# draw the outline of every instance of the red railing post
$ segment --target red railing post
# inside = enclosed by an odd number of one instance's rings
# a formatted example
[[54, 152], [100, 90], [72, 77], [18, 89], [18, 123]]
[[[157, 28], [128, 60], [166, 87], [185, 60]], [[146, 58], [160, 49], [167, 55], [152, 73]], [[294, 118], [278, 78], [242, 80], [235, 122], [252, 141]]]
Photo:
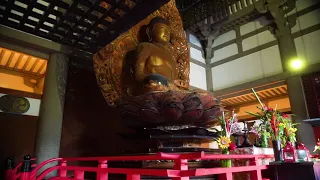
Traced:
[[[63, 169], [59, 169], [58, 176], [59, 177], [67, 177], [67, 170]], [[61, 162], [60, 160], [59, 166], [62, 167], [66, 167], [67, 165], [67, 161], [63, 160]]]
[[97, 180], [108, 180], [108, 173], [106, 172], [100, 171], [103, 169], [109, 168], [108, 167], [107, 161], [99, 161], [98, 169], [99, 167], [99, 169], [97, 173], [97, 177], [96, 175]]
[[232, 172], [230, 172], [223, 174], [219, 174], [218, 176], [218, 180], [233, 180], [233, 177]]
[[14, 171], [11, 169], [7, 169], [5, 172], [5, 180], [15, 180], [13, 179], [14, 173], [13, 175]]
[[[257, 169], [255, 170], [250, 172], [250, 180], [262, 180], [262, 178], [261, 169]], [[253, 166], [257, 166], [258, 164], [258, 162], [259, 158], [257, 157], [253, 157], [255, 158], [250, 159], [250, 165]]]
[[[178, 159], [174, 161], [174, 170], [188, 170], [188, 160], [186, 159]], [[173, 177], [172, 180], [189, 180], [189, 177]]]
[[74, 175], [74, 179], [75, 179], [79, 180], [77, 179], [81, 180], [84, 179], [84, 171], [76, 170], [75, 169]]
[[257, 157], [253, 157], [255, 158], [251, 158], [249, 161], [249, 165], [254, 166], [258, 165], [258, 162], [259, 158]]
[[126, 176], [126, 180], [140, 180], [141, 176], [140, 178], [140, 175], [134, 174], [127, 174]]
[[24, 155], [24, 159], [23, 162], [21, 166], [20, 177], [19, 175], [19, 180], [31, 180], [31, 156], [29, 155], [25, 156]]

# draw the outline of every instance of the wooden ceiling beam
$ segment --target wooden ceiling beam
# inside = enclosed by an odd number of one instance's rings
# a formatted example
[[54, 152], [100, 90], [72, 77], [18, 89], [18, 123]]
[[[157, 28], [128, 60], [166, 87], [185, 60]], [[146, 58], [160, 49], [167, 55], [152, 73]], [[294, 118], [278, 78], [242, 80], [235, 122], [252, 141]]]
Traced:
[[22, 54], [21, 53], [14, 67], [14, 69], [17, 69], [22, 60], [22, 59], [24, 55]]
[[14, 52], [11, 52], [10, 56], [5, 66], [8, 67], [10, 66], [8, 65], [10, 65], [15, 54]]

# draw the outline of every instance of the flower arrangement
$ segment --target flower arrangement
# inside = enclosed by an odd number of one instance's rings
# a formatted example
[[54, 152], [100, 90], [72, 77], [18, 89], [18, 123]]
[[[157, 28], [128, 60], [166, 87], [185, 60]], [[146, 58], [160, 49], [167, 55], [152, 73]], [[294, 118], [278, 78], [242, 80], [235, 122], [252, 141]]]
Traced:
[[250, 112], [246, 112], [249, 114], [254, 116], [261, 121], [260, 125], [252, 127], [251, 131], [256, 133], [259, 137], [263, 136], [267, 138], [271, 138], [273, 140], [280, 140], [283, 145], [285, 145], [287, 141], [292, 142], [296, 142], [296, 133], [297, 129], [294, 127], [298, 124], [293, 124], [289, 116], [277, 110], [277, 105], [275, 108], [271, 108], [266, 106], [262, 104], [259, 98], [256, 94], [254, 90], [252, 89], [261, 106], [262, 107], [256, 107], [262, 111], [255, 114]]
[[[229, 118], [225, 118], [225, 115], [223, 111], [222, 116], [222, 117], [217, 119], [220, 121], [221, 129], [220, 133], [220, 137], [218, 140], [218, 144], [221, 149], [223, 154], [229, 154], [230, 149], [231, 150], [235, 150], [236, 149], [236, 145], [231, 142], [230, 136], [234, 133], [239, 131], [240, 129], [237, 118], [236, 117], [236, 112], [235, 114], [233, 110], [232, 112], [232, 116]], [[222, 167], [231, 167], [232, 164], [231, 159], [226, 159], [228, 160], [221, 160], [221, 163]]]
[[282, 114], [281, 119], [281, 123], [279, 125], [283, 127], [284, 131], [284, 133], [281, 139], [282, 144], [285, 144], [287, 142], [296, 142], [296, 132], [297, 130], [296, 125], [299, 123], [292, 123], [291, 119], [290, 118], [287, 114]]
[[251, 131], [254, 132], [260, 137], [264, 136], [273, 140], [280, 140], [283, 145], [285, 145], [287, 141], [292, 142], [296, 142], [296, 133], [297, 129], [294, 127], [298, 124], [293, 124], [290, 119], [288, 115], [276, 110], [276, 108], [270, 108], [266, 106], [263, 106], [263, 108], [258, 107], [261, 111], [262, 112], [256, 114], [248, 112], [250, 114], [258, 118], [261, 122], [261, 123], [258, 127], [257, 125], [252, 127]]
[[[249, 132], [254, 134], [260, 138], [264, 133], [267, 133], [263, 130], [265, 130], [265, 127], [261, 127], [264, 125], [262, 125], [262, 121], [256, 121], [250, 128]], [[269, 134], [268, 136], [270, 136]]]
[[261, 110], [261, 113], [256, 113], [256, 114], [249, 112], [247, 112], [247, 113], [256, 117], [260, 120], [261, 120], [261, 125], [260, 123], [259, 127], [254, 127], [256, 128], [255, 131], [257, 131], [259, 135], [260, 136], [265, 135], [272, 138], [272, 140], [279, 140], [283, 133], [283, 126], [280, 126], [279, 116], [281, 116], [278, 111], [277, 111], [272, 108], [266, 107], [268, 106], [263, 106], [263, 108], [257, 107], [257, 108]]
[[233, 150], [237, 147], [235, 145], [231, 143], [230, 137], [233, 133], [241, 131], [238, 123], [236, 112], [235, 114], [233, 110], [232, 112], [232, 116], [230, 118], [226, 119], [225, 116], [224, 111], [221, 118], [218, 118], [220, 122], [221, 128], [220, 134], [220, 138], [218, 140], [218, 144], [224, 154], [227, 154], [229, 150]]
[[314, 151], [315, 153], [318, 149], [320, 152], [320, 139], [317, 140], [313, 153]]

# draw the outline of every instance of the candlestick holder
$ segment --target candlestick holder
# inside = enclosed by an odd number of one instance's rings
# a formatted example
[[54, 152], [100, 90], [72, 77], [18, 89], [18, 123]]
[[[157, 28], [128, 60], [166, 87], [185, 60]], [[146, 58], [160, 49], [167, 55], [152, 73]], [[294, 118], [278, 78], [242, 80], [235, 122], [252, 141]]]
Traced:
[[247, 129], [247, 124], [244, 122], [243, 121], [244, 125], [244, 129], [242, 131], [244, 132], [243, 135], [244, 140], [241, 146], [242, 147], [251, 147], [252, 145], [249, 140], [248, 131], [249, 133], [248, 127]]
[[237, 147], [238, 148], [242, 146], [241, 142], [241, 138], [243, 135], [243, 133], [235, 133], [231, 135], [233, 136], [235, 140], [235, 144]]

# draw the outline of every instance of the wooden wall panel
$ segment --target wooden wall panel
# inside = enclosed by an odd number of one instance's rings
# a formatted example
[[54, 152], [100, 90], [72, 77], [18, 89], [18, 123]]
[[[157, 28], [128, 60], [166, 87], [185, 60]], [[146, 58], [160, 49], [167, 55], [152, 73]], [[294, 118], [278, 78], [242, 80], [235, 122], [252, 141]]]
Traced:
[[64, 117], [62, 131], [60, 151], [60, 156], [66, 157], [83, 156], [98, 156], [117, 155], [121, 154], [124, 147], [131, 149], [137, 146], [123, 140], [117, 133], [124, 132], [127, 130], [122, 126], [119, 116], [119, 111], [116, 109], [108, 106], [103, 97], [97, 84], [94, 72], [84, 69], [78, 67], [72, 66], [69, 70], [64, 110]]
[[5, 159], [9, 156], [13, 156], [15, 159], [15, 164], [23, 160], [23, 156], [29, 154], [33, 156], [34, 146], [35, 142], [36, 132], [38, 117], [34, 116], [17, 115], [5, 113], [0, 113], [0, 124], [1, 122], [0, 129], [0, 180], [4, 175], [4, 165]]

